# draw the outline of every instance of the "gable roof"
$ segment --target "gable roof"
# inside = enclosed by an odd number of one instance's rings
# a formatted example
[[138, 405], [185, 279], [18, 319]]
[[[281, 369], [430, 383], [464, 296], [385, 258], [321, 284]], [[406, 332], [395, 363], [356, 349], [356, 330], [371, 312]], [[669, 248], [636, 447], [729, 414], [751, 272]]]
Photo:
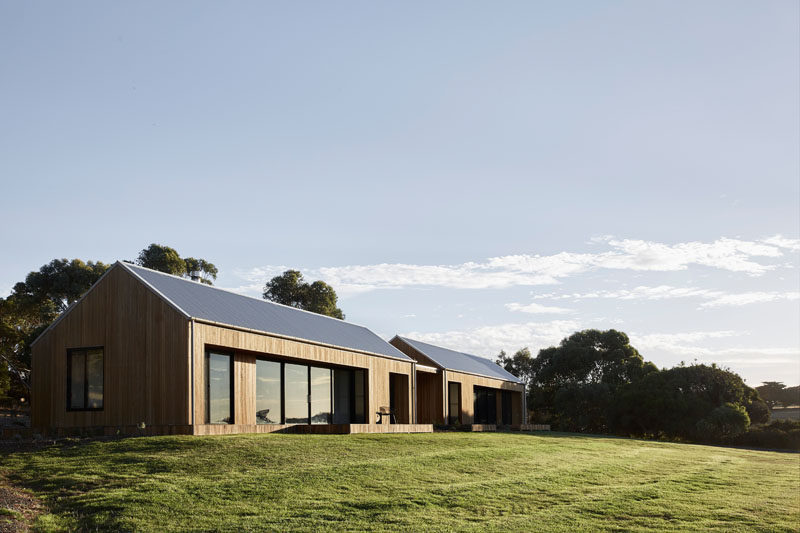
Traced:
[[443, 369], [463, 372], [518, 383], [523, 383], [521, 380], [490, 360], [479, 356], [456, 351], [396, 335], [396, 337], [424, 355]]
[[[135, 265], [118, 261], [107, 272], [115, 268], [122, 268], [134, 276], [188, 319], [217, 323], [220, 327], [229, 326], [258, 331], [288, 338], [308, 341], [332, 347], [346, 349], [408, 361], [414, 361], [365, 327], [322, 315], [248, 296]], [[63, 313], [37, 339], [41, 337], [77, 305], [80, 300]]]
[[127, 263], [119, 263], [131, 272], [190, 318], [253, 330], [374, 354], [411, 361], [407, 356], [365, 327], [327, 316], [252, 297]]

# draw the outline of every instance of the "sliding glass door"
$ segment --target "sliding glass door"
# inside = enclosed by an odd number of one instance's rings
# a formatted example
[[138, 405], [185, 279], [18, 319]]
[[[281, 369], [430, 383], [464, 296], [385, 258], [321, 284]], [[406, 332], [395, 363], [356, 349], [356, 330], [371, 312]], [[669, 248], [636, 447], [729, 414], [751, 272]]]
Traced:
[[305, 365], [278, 362], [258, 359], [256, 363], [256, 423], [261, 424], [331, 424], [366, 423], [366, 372], [361, 369], [339, 368], [335, 369]]

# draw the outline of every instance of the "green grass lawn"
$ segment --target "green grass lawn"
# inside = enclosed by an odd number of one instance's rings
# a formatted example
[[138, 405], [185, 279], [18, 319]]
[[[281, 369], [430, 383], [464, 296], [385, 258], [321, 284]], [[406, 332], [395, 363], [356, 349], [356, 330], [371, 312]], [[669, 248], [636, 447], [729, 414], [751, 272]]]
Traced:
[[11, 484], [33, 490], [49, 509], [35, 523], [42, 530], [204, 531], [215, 530], [377, 530], [612, 531], [677, 530], [720, 531], [797, 531], [800, 526], [800, 455], [796, 454], [561, 434], [450, 433], [403, 435], [247, 435], [212, 437], [161, 437], [79, 442], [5, 454], [0, 460], [0, 471]]

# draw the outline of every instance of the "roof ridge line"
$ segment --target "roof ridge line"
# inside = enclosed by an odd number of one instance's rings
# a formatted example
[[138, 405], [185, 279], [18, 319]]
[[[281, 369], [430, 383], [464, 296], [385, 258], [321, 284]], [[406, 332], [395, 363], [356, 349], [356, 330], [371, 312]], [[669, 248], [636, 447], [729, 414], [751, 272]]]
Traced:
[[[279, 306], [301, 312], [310, 314], [315, 316], [346, 323], [355, 326], [370, 330], [367, 326], [354, 322], [329, 316], [288, 305], [236, 292], [233, 290], [206, 284], [200, 284], [200, 286], [225, 292], [242, 297], [254, 300], [261, 303]], [[131, 267], [146, 270], [158, 274], [175, 278], [188, 283], [198, 283], [180, 276], [174, 275], [131, 263], [122, 263], [127, 267]]]

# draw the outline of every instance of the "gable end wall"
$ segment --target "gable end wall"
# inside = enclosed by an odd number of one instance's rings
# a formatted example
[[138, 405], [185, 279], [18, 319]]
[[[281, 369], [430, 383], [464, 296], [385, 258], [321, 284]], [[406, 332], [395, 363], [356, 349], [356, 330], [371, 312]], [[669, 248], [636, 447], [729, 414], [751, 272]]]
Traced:
[[[170, 305], [122, 267], [114, 266], [58, 323], [37, 340], [32, 350], [32, 427], [46, 428], [130, 426], [143, 422], [148, 426], [189, 424], [190, 402], [189, 321]], [[102, 346], [104, 350], [104, 408], [99, 411], [66, 411], [67, 348]]]

